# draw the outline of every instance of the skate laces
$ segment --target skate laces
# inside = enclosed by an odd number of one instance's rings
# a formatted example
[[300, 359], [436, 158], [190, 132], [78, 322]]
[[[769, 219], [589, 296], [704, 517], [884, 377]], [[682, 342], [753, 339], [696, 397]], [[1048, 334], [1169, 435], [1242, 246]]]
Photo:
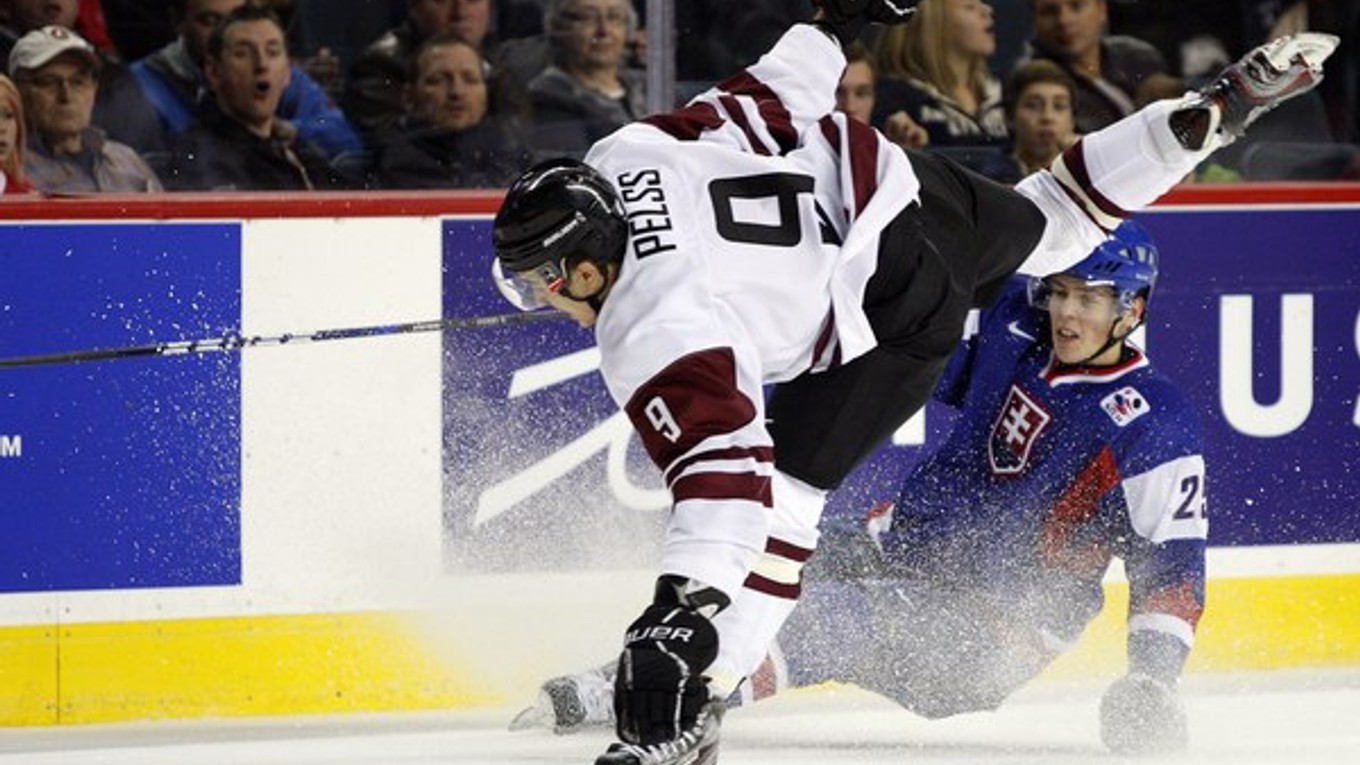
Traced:
[[[725, 707], [722, 701], [715, 699], [705, 704], [692, 725], [673, 739], [648, 745], [621, 743], [611, 744], [606, 755], [596, 762], [617, 762], [632, 765], [701, 765], [715, 761], [709, 757], [716, 746], [721, 718]], [[624, 759], [629, 755], [633, 759]]]

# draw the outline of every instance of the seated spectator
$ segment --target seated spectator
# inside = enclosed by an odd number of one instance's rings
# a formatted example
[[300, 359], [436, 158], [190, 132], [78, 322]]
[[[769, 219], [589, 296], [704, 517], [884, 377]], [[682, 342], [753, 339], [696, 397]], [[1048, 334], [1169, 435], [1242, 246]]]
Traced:
[[519, 132], [519, 124], [513, 118], [494, 113], [485, 59], [471, 44], [452, 33], [441, 33], [427, 40], [416, 53], [407, 96], [409, 111], [396, 134], [376, 148], [372, 171], [374, 185], [389, 188], [505, 188], [532, 163], [533, 156]]
[[988, 58], [996, 48], [991, 7], [980, 0], [922, 0], [913, 19], [906, 24], [885, 29], [876, 43], [879, 74], [874, 124], [887, 130], [889, 117], [901, 111], [927, 132], [931, 147], [972, 146], [1001, 146], [1007, 137], [1000, 82], [989, 72]]
[[9, 57], [9, 70], [21, 94], [28, 127], [25, 170], [34, 187], [47, 194], [97, 192], [151, 192], [163, 190], [155, 173], [131, 147], [111, 139], [92, 124], [101, 61], [95, 49], [75, 32], [61, 26], [46, 26], [20, 37]]
[[[189, 129], [200, 94], [207, 88], [203, 70], [204, 51], [207, 41], [215, 26], [230, 12], [246, 4], [247, 0], [174, 0], [171, 4], [171, 14], [179, 34], [178, 39], [132, 65], [132, 73], [157, 114], [162, 146], [171, 146]], [[313, 143], [329, 156], [362, 150], [360, 139], [344, 115], [315, 82], [297, 66], [290, 64], [290, 75], [286, 89], [279, 99], [278, 116], [292, 124], [302, 139]]]
[[1154, 73], [1167, 73], [1166, 61], [1155, 47], [1137, 38], [1105, 34], [1108, 15], [1106, 0], [1031, 0], [1034, 19], [1034, 37], [1031, 42], [1032, 57], [1051, 60], [1065, 68], [1077, 85], [1076, 123], [1078, 132], [1085, 134], [1102, 128], [1134, 112], [1137, 87], [1142, 81]]
[[22, 100], [14, 83], [6, 76], [0, 74], [0, 195], [13, 195], [33, 192], [33, 187], [28, 181], [23, 167], [25, 136], [25, 127]]
[[110, 37], [123, 58], [130, 62], [143, 58], [174, 39], [176, 34], [166, 9], [171, 0], [99, 0]]
[[[117, 55], [113, 53], [97, 14], [92, 15], [80, 0], [12, 0], [12, 17], [10, 21], [14, 34], [10, 39], [10, 45], [20, 36], [45, 26], [59, 26], [74, 31], [94, 47], [85, 30], [92, 29], [104, 39], [111, 50], [95, 49], [100, 61], [100, 81], [92, 119], [108, 136], [141, 152], [154, 151], [165, 148], [159, 138], [155, 113], [130, 75], [128, 68]], [[0, 35], [0, 61], [10, 54]]]
[[809, 19], [812, 4], [806, 0], [744, 0], [738, 3], [727, 0], [686, 0], [675, 4], [674, 17], [676, 28], [676, 75], [678, 80], [692, 82], [691, 90], [709, 85], [754, 63], [793, 23]]
[[549, 0], [545, 16], [549, 45], [549, 65], [529, 82], [527, 89], [532, 115], [533, 146], [543, 155], [583, 156], [593, 142], [646, 114], [645, 73], [625, 66], [626, 44], [636, 26], [635, 12], [628, 0]]
[[1077, 139], [1073, 109], [1076, 98], [1076, 86], [1072, 79], [1061, 67], [1048, 60], [1032, 60], [1018, 67], [1006, 84], [1005, 111], [1011, 135], [1011, 147], [993, 164], [978, 168], [984, 174], [1000, 182], [1013, 184], [1032, 173], [1045, 168]]
[[441, 32], [454, 32], [486, 55], [489, 45], [490, 28], [493, 11], [491, 0], [409, 0], [406, 20], [399, 26], [386, 32], [369, 46], [350, 69], [344, 85], [343, 108], [368, 143], [394, 127], [405, 111], [403, 96], [414, 52], [427, 39]]
[[875, 100], [876, 74], [868, 48], [863, 43], [857, 42], [846, 49], [847, 64], [836, 90], [836, 108], [849, 116], [867, 124], [871, 121]]
[[196, 120], [174, 149], [165, 177], [170, 188], [196, 190], [307, 190], [340, 186], [339, 179], [321, 150], [301, 139], [293, 125], [277, 116], [278, 106], [292, 73], [282, 24], [276, 15], [265, 8], [245, 3], [227, 14], [207, 38], [203, 69], [209, 91], [196, 109]]

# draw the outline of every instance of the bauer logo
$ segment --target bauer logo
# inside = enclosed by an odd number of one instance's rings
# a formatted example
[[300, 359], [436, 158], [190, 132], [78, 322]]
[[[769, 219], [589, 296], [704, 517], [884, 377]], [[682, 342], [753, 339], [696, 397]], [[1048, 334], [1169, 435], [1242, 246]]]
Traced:
[[6, 435], [0, 434], [0, 459], [13, 458], [18, 458], [22, 456], [23, 448], [22, 435]]

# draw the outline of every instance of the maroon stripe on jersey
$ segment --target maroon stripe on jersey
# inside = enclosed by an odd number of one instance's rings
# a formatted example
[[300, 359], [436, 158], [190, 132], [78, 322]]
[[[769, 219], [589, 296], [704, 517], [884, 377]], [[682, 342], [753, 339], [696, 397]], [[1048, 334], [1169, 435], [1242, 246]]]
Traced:
[[1063, 153], [1063, 162], [1088, 198], [1106, 215], [1122, 219], [1130, 217], [1130, 213], [1117, 205], [1103, 195], [1094, 185], [1090, 177], [1089, 170], [1085, 163], [1082, 141], [1079, 140]]
[[766, 542], [765, 553], [783, 558], [799, 563], [806, 563], [814, 553], [812, 549], [799, 546], [786, 541], [770, 537]]
[[821, 118], [818, 123], [820, 129], [824, 138], [839, 157], [841, 148], [839, 127], [834, 119], [829, 115]]
[[773, 447], [735, 447], [706, 451], [691, 455], [674, 463], [665, 471], [663, 479], [665, 484], [670, 485], [680, 473], [697, 462], [707, 461], [751, 459], [763, 463], [773, 463], [774, 457]]
[[719, 100], [729, 117], [741, 130], [745, 136], [748, 143], [754, 152], [763, 156], [768, 156], [772, 154], [770, 147], [756, 134], [747, 115], [743, 109], [738, 99], [730, 95], [721, 95]]
[[624, 408], [655, 464], [664, 471], [674, 462], [692, 451], [707, 438], [734, 433], [749, 424], [756, 416], [756, 405], [738, 388], [734, 353], [730, 347], [708, 349], [688, 354], [674, 361], [639, 387]]
[[770, 477], [751, 473], [732, 473], [699, 472], [686, 475], [676, 480], [671, 489], [673, 499], [676, 503], [686, 500], [741, 500], [755, 502], [767, 508], [773, 506], [771, 483]]
[[1103, 567], [1109, 560], [1109, 551], [1105, 549], [1071, 549], [1068, 544], [1072, 535], [1079, 527], [1092, 519], [1097, 513], [1101, 496], [1117, 486], [1120, 480], [1120, 474], [1112, 450], [1106, 445], [1091, 462], [1076, 475], [1059, 497], [1043, 522], [1039, 544], [1041, 555], [1046, 564], [1073, 570], [1083, 570], [1094, 567]]
[[797, 600], [801, 592], [801, 584], [786, 584], [774, 581], [755, 573], [750, 573], [744, 583], [744, 587], [764, 594], [783, 599], [792, 600]]
[[823, 357], [834, 336], [835, 323], [834, 318], [834, 311], [829, 311], [827, 317], [814, 345], [812, 360], [813, 367], [817, 368], [820, 364]]
[[846, 122], [849, 127], [850, 165], [855, 202], [856, 217], [862, 212], [877, 189], [877, 166], [879, 142], [873, 129], [857, 120], [847, 118]]
[[756, 78], [748, 72], [744, 70], [721, 82], [717, 88], [733, 95], [742, 95], [749, 96], [755, 100], [758, 112], [766, 124], [766, 128], [778, 145], [780, 155], [786, 154], [797, 147], [798, 137], [790, 114], [777, 94], [764, 83]]
[[[877, 169], [879, 141], [875, 130], [859, 121], [847, 118], [846, 123], [848, 131], [849, 160], [855, 216], [859, 216], [877, 189]], [[841, 156], [841, 135], [839, 127], [834, 118], [828, 115], [818, 121], [823, 136], [837, 154]]]
[[1203, 611], [1203, 606], [1196, 594], [1196, 587], [1191, 582], [1182, 582], [1155, 591], [1131, 605], [1131, 611], [1136, 614], [1169, 614], [1190, 623], [1192, 629], [1196, 627]]
[[724, 121], [717, 111], [711, 104], [699, 102], [673, 112], [646, 117], [641, 121], [659, 129], [678, 140], [697, 140], [705, 131], [718, 129]]

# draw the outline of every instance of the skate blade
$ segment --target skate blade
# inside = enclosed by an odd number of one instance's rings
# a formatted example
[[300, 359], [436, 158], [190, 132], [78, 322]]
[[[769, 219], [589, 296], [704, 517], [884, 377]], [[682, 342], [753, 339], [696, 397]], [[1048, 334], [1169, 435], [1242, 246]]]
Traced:
[[508, 728], [511, 731], [520, 731], [541, 728], [547, 729], [546, 718], [542, 711], [536, 706], [530, 706], [517, 714], [510, 722]]
[[1299, 59], [1304, 66], [1314, 71], [1319, 71], [1323, 63], [1338, 47], [1341, 38], [1334, 35], [1312, 32], [1303, 32], [1291, 36], [1280, 38], [1277, 45], [1270, 47], [1265, 53], [1272, 67], [1281, 72], [1287, 70], [1292, 63]]

